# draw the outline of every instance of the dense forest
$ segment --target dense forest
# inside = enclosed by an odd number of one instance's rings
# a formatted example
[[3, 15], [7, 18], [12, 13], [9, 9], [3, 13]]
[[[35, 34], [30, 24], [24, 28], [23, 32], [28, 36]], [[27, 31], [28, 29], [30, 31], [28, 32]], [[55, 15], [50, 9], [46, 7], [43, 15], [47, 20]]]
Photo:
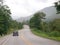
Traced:
[[[58, 39], [58, 38], [57, 39], [55, 37], [60, 37], [60, 18], [59, 19], [55, 19], [53, 21], [50, 21], [50, 22], [44, 21], [46, 18], [45, 18], [46, 14], [44, 12], [40, 12], [39, 11], [34, 14], [34, 16], [32, 17], [29, 22], [29, 25], [31, 29], [33, 30], [34, 33], [36, 33], [37, 35], [42, 35], [43, 37], [54, 37], [53, 39], [55, 38], [57, 40], [60, 40], [60, 38]], [[57, 13], [56, 14], [60, 14], [60, 1], [58, 2], [53, 3], [56, 5], [54, 6], [56, 8], [57, 11], [56, 11]], [[45, 36], [48, 35], [48, 36]], [[36, 33], [36, 32], [38, 32]], [[45, 35], [45, 34], [47, 34]], [[38, 33], [38, 34], [37, 33]]]
[[21, 29], [23, 24], [16, 21], [12, 19], [11, 14], [11, 12], [8, 6], [3, 4], [3, 0], [1, 0], [0, 3], [0, 33], [1, 37], [3, 35], [5, 35], [12, 32], [16, 30]]

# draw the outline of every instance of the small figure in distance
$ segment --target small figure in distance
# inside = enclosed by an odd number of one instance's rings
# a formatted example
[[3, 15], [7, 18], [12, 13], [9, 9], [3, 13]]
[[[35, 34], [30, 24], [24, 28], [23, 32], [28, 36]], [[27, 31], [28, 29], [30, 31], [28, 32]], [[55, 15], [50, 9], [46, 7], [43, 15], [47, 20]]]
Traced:
[[14, 31], [13, 34], [13, 36], [19, 36], [18, 33], [18, 31]]

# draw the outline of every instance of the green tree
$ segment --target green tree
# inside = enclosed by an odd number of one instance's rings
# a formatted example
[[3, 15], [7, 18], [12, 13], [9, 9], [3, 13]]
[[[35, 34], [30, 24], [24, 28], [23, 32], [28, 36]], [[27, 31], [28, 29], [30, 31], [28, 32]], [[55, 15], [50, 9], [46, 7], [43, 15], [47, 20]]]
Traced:
[[57, 12], [58, 15], [60, 12], [60, 1], [56, 2], [55, 1], [55, 5]]
[[10, 15], [11, 13], [9, 7], [6, 5], [1, 5], [0, 8], [0, 34], [2, 35], [3, 34], [7, 34], [7, 32], [9, 28], [9, 20], [11, 19]]
[[23, 26], [23, 24], [16, 21], [12, 19], [10, 15], [11, 15], [11, 12], [8, 6], [7, 5], [3, 5], [3, 0], [0, 0], [1, 4], [0, 2], [0, 35], [3, 36], [1, 35], [6, 35], [6, 34], [14, 31], [22, 28]]
[[41, 29], [41, 23], [42, 19], [46, 19], [44, 18], [46, 14], [42, 12], [38, 12], [34, 14], [34, 15], [30, 20], [30, 27], [34, 28]]

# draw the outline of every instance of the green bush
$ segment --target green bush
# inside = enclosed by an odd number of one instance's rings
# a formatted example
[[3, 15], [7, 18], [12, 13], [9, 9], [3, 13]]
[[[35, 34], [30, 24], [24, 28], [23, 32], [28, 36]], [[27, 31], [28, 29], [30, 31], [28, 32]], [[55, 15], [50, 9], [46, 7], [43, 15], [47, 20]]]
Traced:
[[50, 33], [49, 36], [60, 37], [60, 33], [58, 31], [54, 31]]

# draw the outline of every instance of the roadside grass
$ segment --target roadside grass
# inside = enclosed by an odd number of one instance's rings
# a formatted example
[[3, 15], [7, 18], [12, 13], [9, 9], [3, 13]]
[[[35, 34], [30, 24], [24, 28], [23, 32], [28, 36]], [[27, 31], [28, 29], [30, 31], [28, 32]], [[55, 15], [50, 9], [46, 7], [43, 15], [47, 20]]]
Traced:
[[11, 34], [15, 31], [22, 30], [20, 29], [10, 29], [7, 33], [6, 35], [2, 35], [2, 37], [0, 34], [0, 38], [2, 38], [3, 37]]
[[6, 35], [2, 35], [2, 37], [0, 34], [0, 38], [1, 38], [10, 34], [14, 32], [12, 31], [15, 29], [10, 29]]
[[38, 36], [50, 39], [58, 41], [60, 41], [60, 37], [49, 36], [49, 35], [39, 30], [35, 29], [31, 29], [32, 33]]
[[1, 38], [5, 36], [7, 35], [3, 35], [1, 36], [0, 37]]

